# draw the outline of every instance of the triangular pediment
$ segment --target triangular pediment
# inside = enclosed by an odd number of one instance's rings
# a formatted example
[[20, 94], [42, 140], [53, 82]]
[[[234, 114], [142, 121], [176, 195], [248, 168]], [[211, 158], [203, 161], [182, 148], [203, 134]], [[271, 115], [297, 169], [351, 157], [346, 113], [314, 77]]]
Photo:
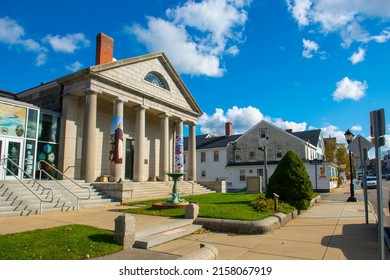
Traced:
[[[199, 116], [203, 113], [180, 77], [167, 58], [164, 53], [156, 53], [112, 62], [100, 65], [90, 67], [90, 74], [98, 77], [101, 82], [113, 83], [120, 85], [122, 89], [126, 89], [133, 94], [138, 94], [144, 98], [154, 102], [163, 104], [168, 107], [172, 106], [191, 113], [195, 115]], [[162, 84], [160, 84], [151, 79], [144, 79], [149, 74], [155, 75], [161, 80]]]

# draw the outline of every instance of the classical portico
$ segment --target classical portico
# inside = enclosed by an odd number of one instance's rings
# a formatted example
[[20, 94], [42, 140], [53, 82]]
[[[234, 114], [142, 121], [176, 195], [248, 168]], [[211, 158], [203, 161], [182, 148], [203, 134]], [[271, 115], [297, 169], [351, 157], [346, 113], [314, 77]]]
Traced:
[[[188, 171], [188, 180], [196, 181], [196, 132], [197, 118], [203, 113], [164, 53], [157, 53], [93, 66], [56, 80], [62, 86], [63, 106], [62, 128], [60, 154], [59, 165], [64, 170], [72, 166], [65, 175], [90, 182], [98, 181], [102, 177], [108, 177], [111, 182], [126, 181], [144, 182], [151, 180], [167, 181], [168, 177], [164, 174], [174, 171], [175, 135], [183, 135], [184, 126], [188, 126], [189, 140]], [[113, 161], [110, 150], [118, 148], [113, 144], [116, 136], [113, 132], [119, 122], [123, 124], [123, 146], [120, 155], [124, 154], [122, 159]]]

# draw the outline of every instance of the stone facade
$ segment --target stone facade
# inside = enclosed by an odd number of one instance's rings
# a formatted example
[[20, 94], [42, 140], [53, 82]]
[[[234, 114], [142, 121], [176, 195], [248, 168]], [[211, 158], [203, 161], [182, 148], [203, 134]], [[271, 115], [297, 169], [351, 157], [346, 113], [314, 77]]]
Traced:
[[[133, 176], [127, 179], [137, 181], [158, 180], [169, 180], [164, 173], [173, 171], [174, 159], [174, 141], [176, 134], [182, 133], [184, 125], [189, 125], [190, 137], [195, 140], [195, 126], [202, 111], [167, 58], [163, 53], [152, 54], [116, 61], [106, 57], [104, 46], [97, 46], [104, 55], [102, 63], [60, 78], [54, 81], [23, 92], [20, 96], [24, 101], [35, 104], [42, 108], [62, 113], [59, 160], [59, 170], [67, 170], [66, 175], [72, 178], [85, 180], [89, 182], [97, 181], [101, 175], [109, 175], [110, 181], [124, 180], [127, 173]], [[123, 123], [123, 140], [122, 156], [120, 161], [113, 163], [109, 158], [112, 147], [112, 136], [119, 119]], [[192, 180], [196, 179], [196, 165], [187, 170]], [[126, 158], [129, 147], [127, 139], [133, 141], [131, 157]], [[196, 149], [196, 140], [191, 143], [194, 152]], [[153, 78], [150, 82], [147, 78], [148, 74]]]

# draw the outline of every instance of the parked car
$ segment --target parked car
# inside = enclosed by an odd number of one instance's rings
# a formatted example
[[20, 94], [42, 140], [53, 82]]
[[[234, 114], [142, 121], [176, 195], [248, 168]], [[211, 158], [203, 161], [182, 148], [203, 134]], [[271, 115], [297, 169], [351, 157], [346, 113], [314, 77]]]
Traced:
[[367, 176], [366, 180], [367, 178], [366, 183], [367, 189], [373, 189], [377, 187], [377, 181], [376, 177], [372, 176]]
[[390, 180], [390, 173], [386, 174], [386, 178], [385, 176], [386, 180]]

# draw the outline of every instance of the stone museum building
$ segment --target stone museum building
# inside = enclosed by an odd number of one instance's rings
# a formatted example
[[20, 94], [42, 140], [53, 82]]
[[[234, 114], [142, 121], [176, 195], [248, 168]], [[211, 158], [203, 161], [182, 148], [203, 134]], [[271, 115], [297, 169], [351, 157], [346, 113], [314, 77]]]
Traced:
[[[175, 159], [175, 140], [177, 136], [183, 137], [184, 126], [188, 126], [187, 180], [196, 181], [196, 131], [197, 119], [203, 112], [164, 53], [157, 53], [113, 61], [114, 40], [101, 32], [96, 39], [96, 65], [78, 71], [16, 94], [12, 94], [4, 91], [0, 91], [0, 149], [2, 158], [6, 157], [15, 162], [24, 172], [15, 169], [16, 175], [20, 180], [27, 176], [26, 172], [32, 176], [38, 176], [37, 163], [41, 160], [56, 167], [70, 178], [84, 180], [89, 183], [99, 181], [117, 182], [128, 181], [140, 182], [168, 180], [166, 173], [174, 171]], [[6, 169], [1, 169], [0, 175], [2, 179], [14, 177]]]

